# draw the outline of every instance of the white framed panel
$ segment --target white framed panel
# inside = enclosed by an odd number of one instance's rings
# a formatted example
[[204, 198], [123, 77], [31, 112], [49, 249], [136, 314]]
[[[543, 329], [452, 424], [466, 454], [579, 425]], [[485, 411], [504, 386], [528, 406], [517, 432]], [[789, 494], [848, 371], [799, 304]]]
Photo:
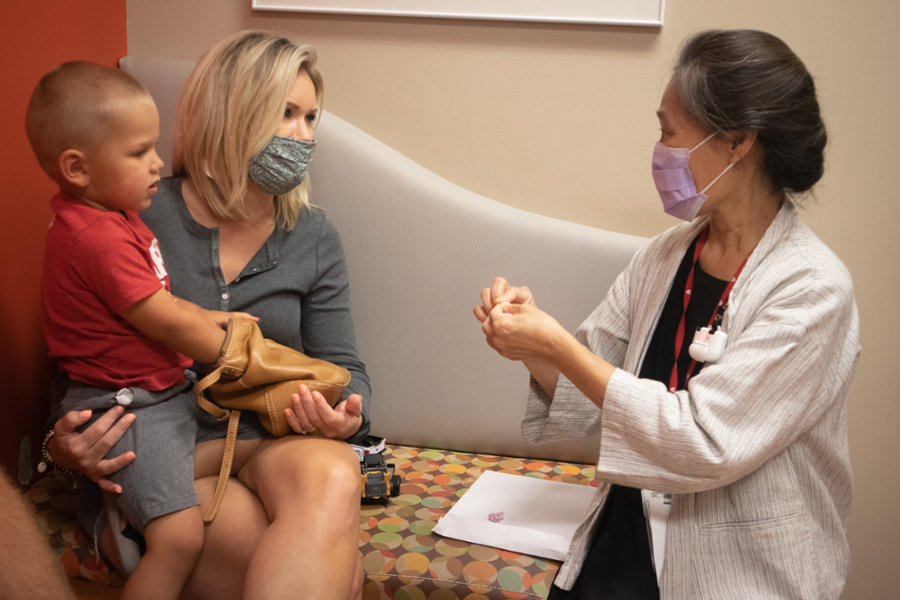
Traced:
[[665, 0], [252, 0], [252, 9], [259, 10], [343, 14], [364, 14], [369, 15], [498, 20], [629, 25], [658, 27], [663, 24]]

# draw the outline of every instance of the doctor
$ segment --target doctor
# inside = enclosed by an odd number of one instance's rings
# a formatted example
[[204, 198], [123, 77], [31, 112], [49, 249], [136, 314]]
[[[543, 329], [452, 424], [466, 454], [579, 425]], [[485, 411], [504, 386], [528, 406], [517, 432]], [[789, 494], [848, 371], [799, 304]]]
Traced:
[[[840, 598], [849, 568], [847, 533], [851, 492], [845, 396], [859, 356], [858, 321], [851, 277], [842, 263], [796, 216], [794, 201], [821, 178], [826, 137], [813, 80], [800, 59], [777, 37], [758, 31], [703, 31], [685, 42], [658, 111], [661, 136], [653, 151], [652, 174], [666, 212], [687, 222], [652, 239], [619, 277], [603, 301], [572, 336], [537, 306], [529, 290], [496, 278], [474, 310], [490, 346], [507, 359], [522, 361], [532, 376], [523, 433], [531, 443], [601, 434], [597, 471], [601, 486], [551, 590], [550, 598], [703, 599]], [[643, 511], [641, 489], [673, 494], [659, 578], [654, 567]]]

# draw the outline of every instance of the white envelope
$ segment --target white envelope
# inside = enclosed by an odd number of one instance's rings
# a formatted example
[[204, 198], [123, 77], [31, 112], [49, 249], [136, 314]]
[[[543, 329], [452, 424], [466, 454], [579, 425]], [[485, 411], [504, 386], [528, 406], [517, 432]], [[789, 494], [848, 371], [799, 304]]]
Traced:
[[480, 476], [446, 515], [439, 521], [432, 531], [444, 536], [526, 554], [559, 560], [564, 559], [574, 533], [586, 515], [596, 488], [587, 486], [486, 471]]

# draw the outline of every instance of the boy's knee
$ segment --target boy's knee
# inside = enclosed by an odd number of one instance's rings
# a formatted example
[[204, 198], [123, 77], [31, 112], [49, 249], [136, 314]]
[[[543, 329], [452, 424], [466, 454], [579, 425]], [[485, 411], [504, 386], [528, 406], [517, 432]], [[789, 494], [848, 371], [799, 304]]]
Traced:
[[198, 507], [191, 508], [161, 516], [150, 521], [146, 528], [147, 549], [148, 553], [158, 551], [166, 553], [171, 559], [180, 561], [191, 562], [195, 561], [202, 549], [204, 538], [204, 530], [202, 518]]
[[186, 528], [178, 536], [174, 543], [176, 552], [187, 560], [195, 560], [202, 550], [204, 538], [204, 531], [202, 523], [202, 519], [198, 519], [194, 526]]

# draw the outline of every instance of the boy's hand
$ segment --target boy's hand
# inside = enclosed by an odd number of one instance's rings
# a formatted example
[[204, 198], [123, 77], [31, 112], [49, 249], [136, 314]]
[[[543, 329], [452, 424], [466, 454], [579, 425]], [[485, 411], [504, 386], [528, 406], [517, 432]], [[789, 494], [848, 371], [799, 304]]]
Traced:
[[259, 318], [244, 312], [229, 312], [217, 311], [203, 310], [204, 316], [214, 324], [223, 329], [227, 329], [228, 321], [233, 318], [243, 318], [258, 322]]
[[221, 329], [227, 329], [227, 323], [230, 318], [246, 318], [258, 323], [259, 318], [244, 312], [227, 312], [210, 310], [204, 309], [197, 305], [189, 301], [170, 295], [174, 301], [181, 306], [189, 309], [202, 315], [208, 320]]

